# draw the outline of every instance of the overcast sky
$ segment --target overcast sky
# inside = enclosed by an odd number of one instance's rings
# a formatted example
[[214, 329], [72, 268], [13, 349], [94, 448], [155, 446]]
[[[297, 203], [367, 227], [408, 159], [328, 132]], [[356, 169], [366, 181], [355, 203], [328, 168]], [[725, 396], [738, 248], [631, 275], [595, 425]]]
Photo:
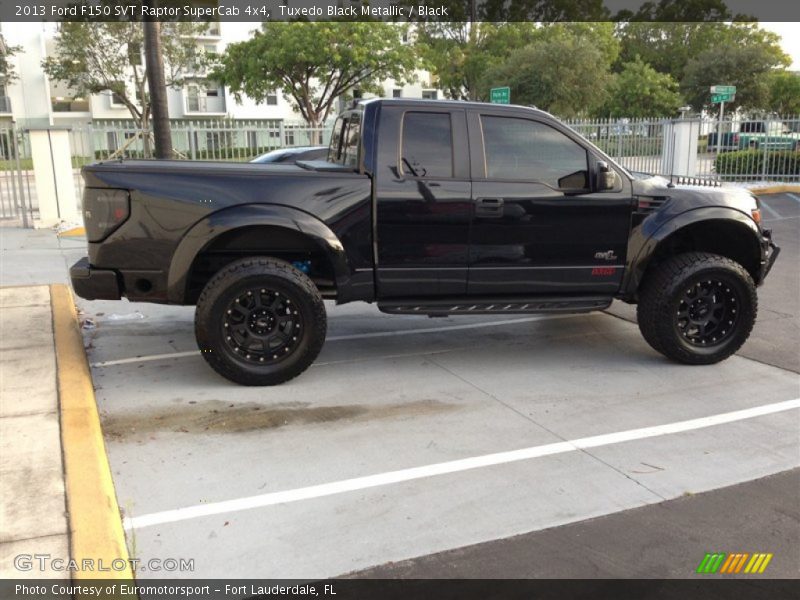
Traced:
[[788, 69], [800, 72], [800, 23], [792, 22], [766, 22], [759, 25], [776, 33], [782, 37], [781, 45], [783, 49], [792, 59], [793, 63]]

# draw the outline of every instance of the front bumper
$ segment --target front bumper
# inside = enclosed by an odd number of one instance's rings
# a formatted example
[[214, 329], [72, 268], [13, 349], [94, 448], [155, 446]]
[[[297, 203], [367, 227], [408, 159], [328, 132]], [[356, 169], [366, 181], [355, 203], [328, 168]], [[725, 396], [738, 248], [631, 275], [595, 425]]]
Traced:
[[88, 258], [84, 257], [70, 268], [70, 280], [75, 293], [81, 298], [89, 300], [121, 300], [121, 290], [116, 272], [112, 270], [95, 268], [90, 265]]
[[771, 240], [771, 232], [765, 230], [764, 235], [764, 243], [765, 247], [760, 269], [758, 284], [762, 283], [772, 268], [780, 252], [780, 248]]

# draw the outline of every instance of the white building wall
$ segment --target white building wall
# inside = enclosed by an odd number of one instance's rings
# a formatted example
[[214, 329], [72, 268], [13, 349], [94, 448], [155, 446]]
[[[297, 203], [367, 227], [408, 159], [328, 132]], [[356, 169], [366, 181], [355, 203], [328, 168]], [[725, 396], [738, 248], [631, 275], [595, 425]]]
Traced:
[[[41, 63], [47, 55], [47, 48], [53, 48], [56, 29], [54, 23], [0, 23], [0, 28], [8, 46], [22, 46], [23, 50], [14, 57], [19, 79], [7, 87], [12, 104], [13, 117], [17, 122], [44, 125], [61, 125], [98, 120], [126, 120], [131, 118], [127, 108], [113, 104], [111, 92], [103, 92], [90, 96], [88, 112], [53, 112], [51, 105], [51, 84], [41, 68]], [[238, 102], [228, 89], [224, 89], [225, 107], [224, 113], [187, 112], [187, 88], [178, 89], [170, 88], [168, 92], [169, 118], [193, 120], [228, 118], [246, 120], [272, 120], [301, 121], [301, 116], [293, 110], [291, 103], [278, 92], [276, 105], [260, 104], [245, 95]], [[212, 44], [220, 54], [229, 44], [249, 39], [259, 24], [246, 22], [221, 22], [219, 35], [204, 36], [197, 39], [199, 44]], [[430, 74], [419, 70], [416, 82], [403, 86], [401, 96], [407, 98], [421, 98], [424, 90], [430, 89]], [[382, 85], [385, 97], [392, 97], [394, 89], [399, 87], [389, 79]], [[66, 94], [59, 86], [58, 95]]]
[[23, 126], [42, 126], [53, 125], [50, 101], [50, 88], [48, 80], [40, 66], [45, 57], [45, 34], [46, 24], [34, 23], [0, 23], [0, 30], [5, 40], [7, 47], [20, 46], [21, 50], [10, 59], [18, 77], [14, 82], [7, 84], [7, 93], [10, 98], [13, 119]]

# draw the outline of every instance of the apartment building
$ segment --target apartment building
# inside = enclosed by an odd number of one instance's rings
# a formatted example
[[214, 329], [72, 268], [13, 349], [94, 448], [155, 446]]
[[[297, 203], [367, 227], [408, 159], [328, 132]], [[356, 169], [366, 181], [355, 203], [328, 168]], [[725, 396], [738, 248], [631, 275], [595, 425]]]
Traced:
[[[22, 50], [11, 57], [18, 78], [10, 82], [0, 81], [0, 121], [13, 121], [24, 127], [49, 126], [66, 126], [131, 119], [129, 112], [109, 90], [86, 97], [80, 97], [61, 83], [49, 80], [41, 68], [41, 62], [55, 51], [56, 24], [50, 23], [31, 23], [0, 23], [0, 36], [4, 38], [6, 47], [20, 46]], [[269, 96], [265, 102], [259, 104], [246, 97], [236, 100], [225, 87], [210, 79], [205, 71], [200, 70], [189, 74], [183, 87], [179, 89], [168, 88], [168, 97], [170, 117], [177, 120], [209, 120], [214, 119], [298, 121], [302, 118], [279, 92]], [[223, 22], [214, 24], [203, 35], [196, 38], [197, 44], [207, 52], [222, 53], [228, 44], [248, 39], [258, 25], [254, 23]], [[401, 86], [390, 80], [383, 82], [385, 97], [441, 98], [441, 92], [434, 88], [429, 73], [419, 70], [416, 83]]]

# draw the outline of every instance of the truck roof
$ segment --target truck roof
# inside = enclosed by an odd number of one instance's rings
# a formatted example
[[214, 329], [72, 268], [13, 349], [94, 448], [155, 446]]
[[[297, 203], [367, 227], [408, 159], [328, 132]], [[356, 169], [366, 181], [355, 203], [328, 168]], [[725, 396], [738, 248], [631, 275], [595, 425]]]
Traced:
[[528, 106], [512, 104], [498, 104], [483, 102], [456, 100], [437, 100], [413, 98], [373, 98], [359, 101], [359, 105], [365, 106], [369, 104], [404, 105], [416, 105], [448, 107], [452, 107], [456, 105], [466, 108], [485, 108], [489, 107], [494, 111], [518, 111], [521, 109], [534, 112], [538, 114], [552, 118], [556, 118], [551, 114], [533, 106]]

